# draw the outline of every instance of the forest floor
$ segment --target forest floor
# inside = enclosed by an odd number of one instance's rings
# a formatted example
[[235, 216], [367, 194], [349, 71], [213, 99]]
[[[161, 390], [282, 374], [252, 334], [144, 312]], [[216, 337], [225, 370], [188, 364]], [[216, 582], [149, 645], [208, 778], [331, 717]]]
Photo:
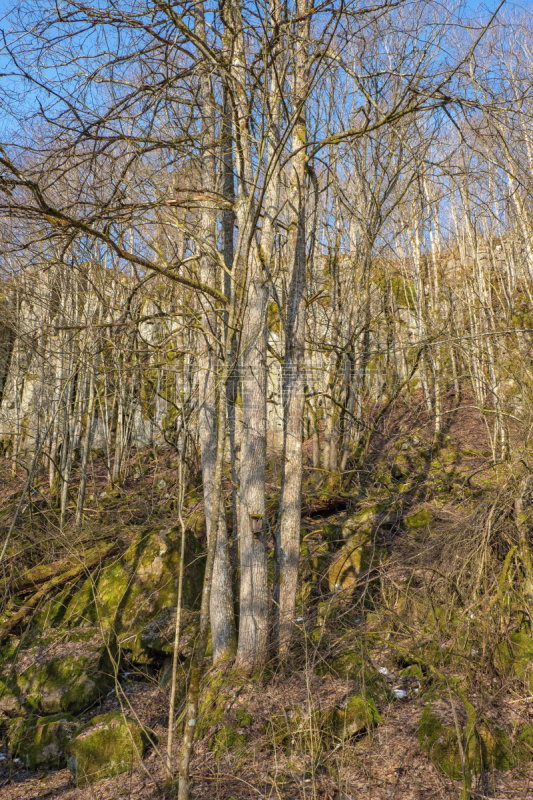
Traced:
[[[192, 765], [192, 798], [198, 800], [256, 800], [260, 798], [282, 800], [457, 800], [461, 789], [460, 782], [450, 780], [435, 768], [418, 744], [417, 729], [424, 705], [423, 700], [413, 697], [393, 704], [384, 713], [385, 720], [373, 734], [331, 755], [326, 763], [313, 765], [297, 754], [275, 751], [259, 730], [256, 738], [249, 743], [247, 751], [217, 758], [204, 741], [198, 743]], [[161, 757], [154, 749], [140, 766], [131, 772], [81, 788], [73, 788], [69, 769], [49, 771], [39, 774], [26, 770], [18, 763], [10, 763], [4, 750], [0, 770], [0, 797], [4, 800], [43, 800], [48, 797], [66, 800], [127, 800], [154, 800], [176, 796], [175, 792], [163, 789], [165, 776]], [[288, 680], [272, 679], [257, 691], [257, 684], [246, 698], [258, 728], [286, 702], [318, 703], [320, 693], [343, 694], [348, 688], [345, 683], [322, 681], [305, 673], [295, 673]], [[508, 771], [485, 772], [475, 780], [472, 800], [498, 799], [523, 800], [533, 797], [533, 764]], [[166, 740], [167, 693], [156, 687], [140, 684], [125, 688], [125, 695], [140, 719], [157, 733], [162, 745]], [[509, 695], [500, 705], [500, 713], [517, 716], [533, 722], [533, 705]], [[116, 698], [108, 698], [96, 712], [103, 713], [120, 707]], [[176, 764], [178, 757], [178, 742], [175, 749]]]
[[[383, 721], [370, 733], [310, 756], [296, 747], [279, 746], [269, 734], [269, 722], [290, 705], [311, 711], [342, 701], [357, 689], [354, 683], [329, 674], [318, 676], [310, 663], [314, 654], [301, 647], [297, 662], [285, 675], [271, 674], [256, 682], [242, 683], [233, 700], [254, 718], [244, 749], [217, 753], [212, 746], [215, 727], [197, 742], [191, 771], [193, 800], [251, 800], [255, 798], [297, 800], [458, 800], [462, 782], [451, 780], [435, 767], [419, 744], [418, 727], [425, 703], [422, 687], [400, 676], [400, 668], [385, 635], [372, 657], [392, 689], [400, 689], [399, 698], [379, 707]], [[430, 454], [426, 479], [421, 478], [415, 488], [386, 479], [377, 489], [380, 475], [399, 462], [405, 471], [420, 469], [420, 456], [406, 467], [402, 443], [416, 441], [417, 452], [432, 447], [433, 432], [421, 401], [398, 404], [373, 437], [364, 480], [371, 474], [374, 488], [367, 493], [358, 474], [354, 474], [348, 487], [335, 483], [310, 465], [311, 443], [306, 444], [308, 456], [302, 526], [310, 534], [328, 525], [340, 528], [358, 506], [385, 498], [396, 510], [382, 534], [381, 546], [389, 551], [388, 565], [380, 581], [392, 584], [425, 540], [404, 527], [402, 519], [414, 510], [431, 509], [435, 531], [431, 540], [431, 561], [415, 562], [421, 570], [448, 569], [456, 576], [450, 557], [468, 560], [483, 534], [479, 506], [492, 504], [496, 495], [507, 503], [506, 486], [515, 479], [507, 467], [507, 477], [499, 472], [487, 419], [467, 400], [460, 403], [450, 394], [446, 408], [444, 434], [458, 456], [451, 471], [445, 463], [437, 474]], [[96, 707], [89, 710], [87, 717], [123, 708], [156, 734], [159, 746], [149, 751], [142, 764], [130, 772], [81, 788], [73, 788], [69, 769], [32, 773], [0, 746], [0, 800], [42, 800], [46, 798], [108, 800], [115, 798], [152, 800], [177, 796], [175, 789], [166, 789], [162, 754], [167, 738], [168, 692], [154, 678], [133, 679], [129, 676]], [[170, 449], [146, 455], [135, 454], [128, 465], [128, 479], [110, 495], [106, 465], [101, 458], [92, 464], [86, 526], [80, 541], [149, 522], [175, 524], [174, 491], [176, 468]], [[473, 779], [472, 800], [533, 800], [533, 762], [505, 771], [486, 771]], [[533, 724], [533, 698], [510, 683], [501, 683], [478, 701], [493, 723], [505, 727]], [[33, 553], [34, 563], [54, 562], [65, 549], [60, 535], [43, 539], [44, 517], [38, 489], [31, 508], [25, 509], [25, 528], [19, 533]], [[0, 510], [6, 527], [25, 476], [12, 480], [8, 461], [0, 458]], [[188, 526], [203, 540], [202, 498], [196, 481], [187, 497]], [[277, 497], [276, 459], [270, 461], [268, 508], [275, 516]], [[482, 674], [481, 667], [472, 685], [472, 696], [494, 677]], [[509, 429], [512, 448], [523, 442], [525, 432], [517, 427]], [[494, 558], [508, 530], [495, 526]], [[174, 747], [177, 764], [180, 738]]]

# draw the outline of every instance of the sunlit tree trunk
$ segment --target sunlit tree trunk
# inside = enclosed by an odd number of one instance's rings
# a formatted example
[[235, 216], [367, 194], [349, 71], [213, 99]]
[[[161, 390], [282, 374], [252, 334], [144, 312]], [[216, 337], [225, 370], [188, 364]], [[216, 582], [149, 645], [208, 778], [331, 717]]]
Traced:
[[309, 83], [309, 34], [310, 28], [308, 0], [297, 0], [296, 15], [300, 20], [296, 25], [294, 48], [294, 71], [292, 93], [292, 108], [296, 118], [293, 130], [289, 201], [290, 229], [288, 256], [290, 275], [285, 334], [283, 458], [279, 530], [277, 538], [277, 561], [279, 572], [278, 644], [280, 657], [286, 657], [289, 651], [294, 627], [300, 544], [301, 493], [303, 465], [303, 422], [305, 402], [304, 396], [306, 253], [306, 201], [307, 129], [306, 106]]
[[[199, 360], [199, 403], [198, 432], [201, 451], [204, 502], [207, 531], [216, 530], [215, 559], [210, 603], [211, 625], [214, 664], [234, 654], [236, 643], [233, 605], [232, 574], [228, 545], [227, 530], [224, 502], [218, 503], [216, 525], [211, 525], [218, 435], [215, 402], [216, 351], [214, 343], [219, 333], [219, 319], [214, 311], [207, 308], [209, 301], [203, 301], [201, 348]], [[213, 259], [217, 250], [216, 219], [212, 207], [215, 190], [216, 163], [215, 150], [216, 123], [215, 104], [211, 82], [210, 71], [206, 65], [200, 73], [202, 128], [202, 189], [208, 198], [203, 202], [200, 218], [201, 262], [200, 267], [201, 279], [204, 284], [216, 287], [216, 273]], [[201, 41], [206, 41], [205, 11], [202, 2], [195, 9], [195, 31]]]

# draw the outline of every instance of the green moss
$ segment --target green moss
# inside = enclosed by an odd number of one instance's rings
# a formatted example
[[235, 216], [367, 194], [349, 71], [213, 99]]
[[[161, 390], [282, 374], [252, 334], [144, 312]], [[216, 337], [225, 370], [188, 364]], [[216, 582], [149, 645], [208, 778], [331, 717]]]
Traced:
[[432, 706], [428, 705], [423, 712], [418, 731], [419, 744], [426, 752], [436, 766], [452, 779], [459, 780], [463, 778], [463, 765], [461, 757], [461, 750], [465, 753], [466, 759], [465, 767], [472, 774], [479, 774], [483, 769], [492, 770], [507, 770], [515, 766], [516, 760], [509, 736], [502, 730], [483, 721], [477, 723], [471, 736], [467, 736], [465, 728], [460, 727], [459, 732], [454, 724], [445, 724], [435, 712]]
[[68, 714], [59, 714], [51, 716], [23, 719], [16, 719], [11, 722], [8, 731], [9, 744], [12, 755], [21, 758], [27, 768], [32, 769], [45, 769], [60, 768], [66, 765], [66, 758], [65, 749], [74, 734], [80, 726], [79, 722], [72, 716]]
[[196, 730], [196, 738], [201, 739], [207, 734], [212, 727], [222, 724], [223, 719], [226, 708], [228, 702], [235, 692], [235, 681], [236, 677], [231, 674], [227, 675], [220, 673], [216, 673], [210, 676], [203, 688]]
[[379, 723], [384, 721], [379, 713], [372, 698], [367, 696], [355, 695], [350, 698], [345, 709], [334, 709], [333, 726], [334, 732], [337, 738], [343, 739], [347, 739], [353, 736], [373, 729]]
[[521, 763], [528, 763], [533, 761], [533, 725], [526, 725], [521, 730], [517, 738], [517, 742], [519, 751], [519, 755]]
[[1, 690], [0, 709], [9, 715], [73, 713], [85, 710], [101, 698], [114, 684], [114, 680], [109, 651], [95, 629], [71, 631], [52, 630], [45, 637], [39, 630], [32, 630], [25, 636], [0, 674], [0, 684]]
[[411, 529], [418, 529], [425, 528], [433, 522], [434, 518], [431, 512], [426, 509], [421, 509], [418, 511], [409, 515], [404, 518], [404, 524]]
[[529, 691], [533, 691], [533, 641], [528, 633], [517, 632], [511, 634], [508, 639], [504, 640], [497, 645], [495, 652], [495, 661], [501, 672], [505, 675], [514, 675], [518, 678], [524, 681]]
[[141, 728], [137, 723], [118, 712], [98, 716], [82, 727], [67, 747], [67, 763], [77, 787], [108, 777], [115, 776], [132, 768], [142, 756], [146, 741]]
[[250, 727], [253, 723], [253, 718], [251, 714], [246, 710], [246, 706], [243, 706], [236, 712], [236, 716], [239, 727]]
[[[359, 576], [366, 573], [373, 567], [378, 565], [382, 554], [381, 550], [376, 546], [372, 534], [367, 530], [362, 530], [352, 536], [348, 542], [340, 549], [336, 558], [329, 568], [327, 577], [330, 591], [335, 592], [342, 591], [343, 596], [350, 596], [356, 589], [359, 582]], [[365, 585], [368, 580], [365, 576]]]
[[423, 680], [425, 676], [424, 675], [422, 668], [419, 664], [414, 664], [404, 668], [400, 672], [400, 677], [404, 678], [408, 678], [413, 677], [419, 680]]
[[[418, 730], [418, 737], [421, 748], [426, 751], [433, 763], [449, 777], [455, 780], [461, 780], [463, 773], [462, 764], [456, 728], [445, 725], [432, 711], [431, 706], [427, 706], [422, 715]], [[479, 758], [476, 766], [475, 757], [470, 766], [476, 768], [479, 773], [481, 765]], [[470, 746], [474, 748], [471, 755], [476, 756], [475, 740], [473, 738]]]
[[[144, 647], [141, 641], [145, 627], [162, 612], [176, 606], [180, 559], [178, 530], [161, 528], [141, 532], [122, 556], [104, 565], [102, 569], [82, 585], [69, 602], [63, 619], [67, 625], [99, 625], [116, 636], [117, 642], [123, 649], [129, 650], [142, 661]], [[188, 535], [183, 591], [183, 605], [192, 609], [201, 593], [203, 578], [203, 559], [197, 557], [192, 535]]]
[[224, 725], [217, 733], [214, 737], [210, 748], [215, 752], [217, 759], [231, 751], [236, 752], [242, 752], [246, 748], [247, 740], [245, 735], [238, 732], [232, 725]]

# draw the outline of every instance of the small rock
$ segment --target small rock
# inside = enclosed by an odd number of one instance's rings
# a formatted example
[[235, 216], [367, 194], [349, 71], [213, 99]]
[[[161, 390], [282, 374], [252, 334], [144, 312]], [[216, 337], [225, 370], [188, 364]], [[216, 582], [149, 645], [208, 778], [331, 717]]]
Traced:
[[359, 733], [373, 729], [379, 722], [383, 721], [377, 710], [374, 702], [370, 697], [365, 698], [359, 695], [355, 695], [349, 699], [345, 709], [335, 709], [333, 723], [336, 736], [342, 739], [347, 739]]

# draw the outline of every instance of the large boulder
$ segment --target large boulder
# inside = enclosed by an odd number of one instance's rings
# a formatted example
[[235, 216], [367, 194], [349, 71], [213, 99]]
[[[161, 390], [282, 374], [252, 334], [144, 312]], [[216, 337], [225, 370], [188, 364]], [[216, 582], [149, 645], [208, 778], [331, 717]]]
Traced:
[[[160, 628], [164, 639], [169, 634], [172, 615], [177, 604], [180, 563], [180, 534], [177, 528], [161, 528], [145, 530], [138, 534], [124, 553], [104, 564], [101, 569], [89, 578], [81, 580], [74, 593], [68, 589], [57, 599], [47, 613], [47, 624], [74, 627], [90, 627], [97, 625], [109, 633], [120, 649], [131, 651], [134, 661], [148, 663], [153, 657], [150, 648], [154, 622]], [[197, 540], [190, 533], [187, 538], [186, 563], [183, 584], [183, 607], [193, 609], [201, 593], [203, 578], [203, 559], [199, 554]], [[170, 652], [167, 645], [162, 652]]]
[[[152, 620], [143, 627], [140, 637], [140, 644], [144, 652], [157, 654], [170, 655], [174, 653], [176, 618], [177, 607], [169, 607], [164, 609]], [[199, 613], [182, 608], [180, 620], [180, 632], [178, 650], [180, 656], [188, 657], [192, 654], [193, 644], [199, 628]]]
[[81, 725], [71, 714], [58, 714], [42, 717], [16, 718], [9, 723], [8, 730], [9, 747], [12, 755], [21, 759], [26, 767], [33, 770], [59, 768], [66, 766], [66, 747]]
[[109, 777], [117, 775], [129, 770], [139, 762], [148, 741], [140, 726], [133, 720], [124, 716], [119, 711], [95, 717], [81, 728], [67, 746], [67, 765], [73, 776], [73, 780], [78, 787]]
[[0, 651], [0, 712], [8, 716], [31, 715], [49, 715], [63, 712], [75, 714], [85, 710], [104, 696], [114, 684], [114, 673], [109, 647], [102, 639], [98, 630], [93, 629], [56, 630], [48, 631], [45, 636], [34, 630], [20, 641], [12, 637]]

